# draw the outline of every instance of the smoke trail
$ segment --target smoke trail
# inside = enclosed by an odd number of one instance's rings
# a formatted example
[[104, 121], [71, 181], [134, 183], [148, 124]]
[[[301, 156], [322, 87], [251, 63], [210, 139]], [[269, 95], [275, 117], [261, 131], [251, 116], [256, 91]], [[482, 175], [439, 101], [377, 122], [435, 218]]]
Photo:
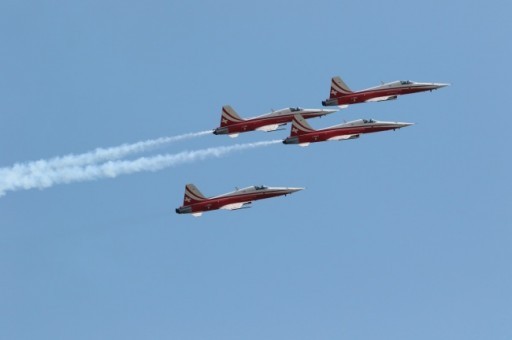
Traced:
[[148, 157], [143, 157], [133, 160], [121, 160], [109, 161], [102, 164], [91, 164], [84, 166], [77, 165], [57, 167], [53, 166], [50, 167], [45, 163], [55, 161], [53, 160], [33, 162], [29, 172], [25, 169], [21, 169], [16, 165], [10, 168], [0, 168], [0, 196], [5, 195], [7, 191], [16, 191], [37, 188], [41, 189], [48, 188], [57, 184], [61, 184], [95, 180], [105, 178], [114, 178], [120, 175], [129, 174], [146, 171], [156, 171], [186, 163], [198, 161], [213, 157], [217, 158], [228, 154], [235, 151], [239, 151], [272, 145], [281, 142], [281, 140], [275, 140], [269, 141], [208, 148], [192, 151], [185, 151], [174, 154], [167, 154]]
[[[5, 182], [13, 178], [28, 177], [34, 176], [41, 173], [49, 173], [53, 170], [59, 169], [65, 167], [81, 166], [89, 164], [99, 163], [110, 160], [120, 159], [129, 155], [139, 153], [162, 146], [166, 144], [178, 141], [211, 134], [210, 130], [167, 137], [162, 137], [157, 139], [142, 141], [130, 144], [123, 144], [118, 146], [107, 148], [98, 148], [92, 151], [76, 155], [72, 154], [56, 157], [46, 160], [41, 160], [24, 163], [19, 163], [15, 164], [10, 168], [0, 168], [0, 181]], [[0, 196], [2, 196], [1, 186], [0, 188]]]
[[41, 167], [54, 168], [67, 167], [98, 163], [109, 160], [113, 160], [122, 158], [132, 154], [140, 153], [169, 143], [181, 140], [202, 136], [207, 134], [211, 134], [211, 130], [199, 132], [190, 133], [169, 137], [163, 137], [156, 139], [143, 141], [130, 144], [123, 144], [119, 146], [107, 148], [98, 148], [92, 151], [77, 155], [73, 154], [52, 158], [48, 160], [43, 160], [13, 165], [20, 171], [25, 171], [28, 173], [35, 171], [41, 171]]

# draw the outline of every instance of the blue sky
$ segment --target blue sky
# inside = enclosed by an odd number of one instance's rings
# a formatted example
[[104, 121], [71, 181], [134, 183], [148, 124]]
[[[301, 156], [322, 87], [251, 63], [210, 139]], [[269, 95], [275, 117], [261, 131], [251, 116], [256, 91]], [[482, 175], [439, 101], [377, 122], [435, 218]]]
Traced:
[[[401, 97], [397, 101], [356, 105], [327, 117], [309, 121], [317, 129], [356, 118], [414, 122], [414, 127], [370, 135], [351, 141], [316, 144], [306, 148], [278, 144], [156, 171], [8, 193], [0, 199], [0, 338], [11, 339], [341, 339], [510, 339], [512, 335], [512, 202], [511, 163], [509, 147], [511, 56], [510, 2], [493, 1], [482, 4], [460, 1], [369, 1], [365, 2], [313, 1], [204, 2], [62, 1], [3, 1], [0, 5], [0, 147], [0, 167], [156, 138], [212, 129], [219, 125], [221, 105], [230, 104], [245, 118], [287, 106], [318, 107], [328, 94], [331, 76], [340, 75], [351, 88], [360, 89], [398, 79], [452, 83], [443, 90]], [[303, 186], [308, 189], [288, 197], [256, 202], [251, 210], [211, 212], [198, 218], [173, 213], [182, 202], [184, 185], [192, 181], [208, 196], [250, 185]], [[244, 134], [235, 139], [213, 135], [177, 142], [144, 154], [150, 156], [227, 145], [285, 138], [289, 131]]]

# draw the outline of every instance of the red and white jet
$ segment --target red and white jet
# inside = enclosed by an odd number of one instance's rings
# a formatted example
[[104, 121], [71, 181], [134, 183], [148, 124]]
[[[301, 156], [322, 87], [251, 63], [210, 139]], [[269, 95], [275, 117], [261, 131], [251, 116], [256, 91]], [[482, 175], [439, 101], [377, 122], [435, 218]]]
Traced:
[[207, 198], [199, 191], [195, 185], [191, 184], [187, 184], [185, 188], [184, 201], [182, 206], [176, 209], [176, 213], [181, 214], [185, 214], [190, 213], [194, 216], [201, 216], [203, 212], [220, 209], [235, 210], [249, 208], [252, 201], [290, 194], [304, 189], [305, 188], [282, 187], [252, 186], [217, 196]]
[[256, 130], [268, 132], [277, 130], [281, 126], [285, 125], [292, 121], [294, 114], [301, 113], [305, 119], [320, 117], [337, 111], [338, 110], [316, 109], [304, 109], [299, 107], [282, 109], [256, 117], [246, 119], [242, 119], [231, 106], [227, 105], [222, 107], [221, 121], [221, 125], [212, 131], [215, 135], [226, 134], [233, 138], [238, 136], [240, 133], [252, 131]]
[[343, 81], [340, 77], [337, 76], [332, 78], [331, 85], [330, 97], [322, 102], [322, 106], [339, 106], [342, 108], [346, 107], [350, 104], [384, 101], [397, 99], [397, 96], [419, 92], [435, 90], [450, 85], [443, 83], [420, 83], [407, 80], [405, 81], [395, 81], [359, 91], [352, 91]]
[[392, 122], [376, 121], [372, 119], [360, 119], [319, 130], [314, 130], [300, 115], [296, 115], [292, 123], [291, 133], [289, 137], [282, 141], [285, 144], [298, 144], [301, 146], [307, 146], [311, 143], [326, 141], [338, 141], [359, 138], [361, 134], [377, 132], [389, 130], [393, 130], [412, 125], [414, 123]]

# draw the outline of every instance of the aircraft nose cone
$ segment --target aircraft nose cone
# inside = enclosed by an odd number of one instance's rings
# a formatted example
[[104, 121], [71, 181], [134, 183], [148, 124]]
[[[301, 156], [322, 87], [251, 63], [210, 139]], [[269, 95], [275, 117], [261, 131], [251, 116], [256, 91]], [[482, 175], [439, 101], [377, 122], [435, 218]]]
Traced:
[[409, 126], [414, 125], [414, 123], [400, 122], [396, 124], [400, 127], [398, 128], [401, 128]]
[[291, 188], [287, 188], [290, 192], [291, 193], [292, 193], [306, 189], [302, 187], [298, 187], [294, 188], [293, 187]]
[[448, 83], [434, 83], [433, 85], [437, 88], [441, 88], [446, 87], [452, 85]]

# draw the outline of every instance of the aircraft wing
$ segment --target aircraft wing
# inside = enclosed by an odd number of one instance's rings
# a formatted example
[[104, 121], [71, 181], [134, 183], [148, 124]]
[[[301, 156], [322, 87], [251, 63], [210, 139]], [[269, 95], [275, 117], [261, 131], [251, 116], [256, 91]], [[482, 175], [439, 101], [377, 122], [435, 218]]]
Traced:
[[247, 202], [240, 202], [236, 203], [228, 204], [224, 206], [220, 207], [220, 209], [233, 210], [243, 209], [246, 208], [250, 208], [250, 207], [251, 201]]
[[331, 141], [339, 141], [353, 139], [359, 138], [361, 136], [358, 134], [354, 134], [350, 135], [344, 135], [332, 137], [327, 140]]
[[272, 125], [268, 125], [257, 128], [257, 129], [255, 130], [268, 132], [275, 131], [281, 126], [286, 124], [270, 124]]
[[397, 99], [397, 97], [396, 95], [392, 95], [390, 96], [385, 96], [373, 98], [367, 100], [364, 102], [378, 102], [382, 101], [393, 100]]
[[197, 213], [193, 213], [191, 214], [195, 217], [200, 217], [202, 214], [202, 212], [195, 212]]

